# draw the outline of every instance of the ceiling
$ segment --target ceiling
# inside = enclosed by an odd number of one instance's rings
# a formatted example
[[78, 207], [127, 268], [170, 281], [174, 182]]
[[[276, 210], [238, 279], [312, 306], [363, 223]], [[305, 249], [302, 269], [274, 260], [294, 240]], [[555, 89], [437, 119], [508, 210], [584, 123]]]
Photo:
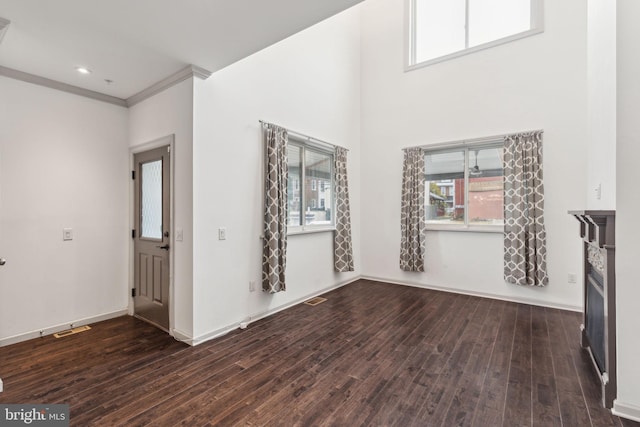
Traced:
[[[214, 72], [358, 3], [363, 0], [0, 0], [0, 17], [12, 21], [0, 43], [0, 66], [43, 77], [82, 88], [125, 99], [192, 64]], [[74, 69], [80, 66], [86, 67], [93, 72], [83, 76]]]

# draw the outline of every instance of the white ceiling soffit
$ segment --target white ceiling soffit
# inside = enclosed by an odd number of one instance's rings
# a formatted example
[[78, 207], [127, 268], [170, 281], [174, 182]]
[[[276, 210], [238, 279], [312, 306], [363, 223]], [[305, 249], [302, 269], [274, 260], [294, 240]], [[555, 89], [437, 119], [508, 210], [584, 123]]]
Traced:
[[[7, 32], [0, 46], [0, 66], [10, 69], [122, 99], [131, 98], [193, 64], [198, 67], [214, 72], [356, 4], [363, 0], [169, 0], [0, 0], [0, 16], [6, 19], [0, 22], [0, 39], [3, 32]], [[81, 75], [74, 69], [79, 66], [88, 67], [92, 74]], [[7, 23], [3, 26], [5, 20], [11, 20], [11, 31], [6, 31]]]

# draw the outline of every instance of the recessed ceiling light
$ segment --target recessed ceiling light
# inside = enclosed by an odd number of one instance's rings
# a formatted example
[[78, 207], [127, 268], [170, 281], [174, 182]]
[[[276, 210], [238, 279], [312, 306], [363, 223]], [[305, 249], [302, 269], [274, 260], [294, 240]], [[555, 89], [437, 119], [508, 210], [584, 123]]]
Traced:
[[92, 72], [88, 68], [79, 66], [80, 67], [76, 67], [76, 69], [79, 73], [84, 74], [89, 74]]

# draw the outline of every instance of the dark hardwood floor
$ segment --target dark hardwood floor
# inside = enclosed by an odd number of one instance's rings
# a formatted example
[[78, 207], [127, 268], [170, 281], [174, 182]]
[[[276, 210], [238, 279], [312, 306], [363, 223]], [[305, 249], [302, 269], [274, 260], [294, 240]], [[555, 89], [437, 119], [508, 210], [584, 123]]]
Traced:
[[178, 342], [162, 332], [134, 318], [124, 317], [95, 324], [90, 331], [58, 339], [48, 337], [0, 348], [0, 376], [4, 381], [5, 392], [0, 394], [0, 403], [69, 403], [71, 410], [71, 426], [172, 426], [257, 425], [280, 426], [563, 426], [626, 427], [640, 424], [617, 418], [598, 404], [599, 391], [586, 354], [578, 346], [580, 314], [513, 303], [361, 280], [324, 295], [329, 300], [317, 306], [299, 305], [220, 338], [192, 348]]

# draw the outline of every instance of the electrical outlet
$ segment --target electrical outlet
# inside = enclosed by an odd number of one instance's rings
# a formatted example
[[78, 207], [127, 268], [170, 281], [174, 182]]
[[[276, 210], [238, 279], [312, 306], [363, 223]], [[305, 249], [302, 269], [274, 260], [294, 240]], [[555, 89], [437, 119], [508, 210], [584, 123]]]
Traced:
[[219, 228], [218, 231], [218, 236], [219, 240], [226, 240], [226, 228]]
[[568, 282], [571, 283], [577, 283], [577, 275], [574, 273], [569, 273], [568, 276]]
[[255, 292], [256, 288], [256, 282], [252, 280], [252, 281], [249, 282], [249, 288], [250, 292]]

